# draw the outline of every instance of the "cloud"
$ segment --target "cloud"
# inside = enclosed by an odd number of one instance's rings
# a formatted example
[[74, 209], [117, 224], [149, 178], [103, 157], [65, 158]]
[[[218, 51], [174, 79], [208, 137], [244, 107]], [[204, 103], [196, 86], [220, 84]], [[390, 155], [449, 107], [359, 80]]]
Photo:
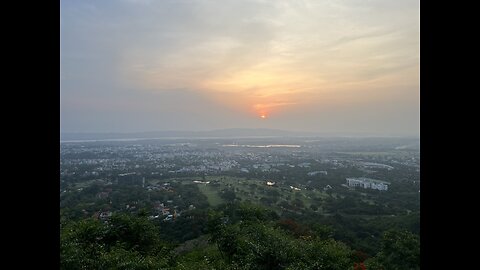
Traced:
[[[418, 94], [419, 30], [417, 1], [259, 1], [139, 1], [61, 1], [61, 48], [62, 94], [63, 98], [94, 99], [113, 97], [128, 99], [135, 95], [145, 98], [151, 94], [186, 89], [216, 103], [218, 107], [226, 106], [248, 114], [257, 113], [260, 107], [268, 108], [274, 112], [289, 111], [307, 106], [320, 106], [327, 108], [369, 100], [373, 104], [388, 100], [393, 97], [414, 100]], [[399, 84], [403, 90], [399, 93]]]

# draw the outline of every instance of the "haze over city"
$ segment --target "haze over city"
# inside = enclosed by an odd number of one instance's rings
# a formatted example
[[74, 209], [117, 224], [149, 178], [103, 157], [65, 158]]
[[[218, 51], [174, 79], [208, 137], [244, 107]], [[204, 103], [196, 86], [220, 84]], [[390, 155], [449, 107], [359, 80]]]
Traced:
[[194, 131], [231, 128], [262, 128], [298, 131], [336, 133], [363, 133], [387, 135], [419, 135], [419, 1], [173, 1], [123, 0], [119, 1], [61, 1], [61, 132], [132, 132], [178, 130]]

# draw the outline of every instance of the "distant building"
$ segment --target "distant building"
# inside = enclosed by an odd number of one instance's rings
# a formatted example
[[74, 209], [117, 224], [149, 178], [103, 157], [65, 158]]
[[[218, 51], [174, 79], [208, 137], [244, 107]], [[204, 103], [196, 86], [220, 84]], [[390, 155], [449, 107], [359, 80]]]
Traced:
[[291, 189], [297, 191], [301, 190], [301, 189], [296, 187], [290, 186]]
[[195, 180], [192, 182], [199, 184], [208, 184], [211, 182], [209, 181], [201, 181]]
[[276, 183], [275, 182], [267, 181], [266, 184], [268, 186], [274, 186]]
[[100, 219], [104, 220], [110, 218], [112, 216], [112, 212], [110, 211], [106, 211], [108, 212], [101, 212], [99, 216]]
[[362, 177], [358, 178], [346, 178], [347, 184], [350, 187], [361, 187], [367, 189], [372, 189], [383, 190], [387, 191], [388, 190], [388, 186], [390, 183], [383, 181], [368, 178]]
[[395, 168], [389, 165], [377, 163], [369, 162], [362, 162], [361, 165], [366, 168], [375, 168], [391, 170]]
[[328, 175], [326, 174], [328, 174], [327, 171], [315, 171], [307, 173], [308, 176], [314, 176], [318, 174]]
[[299, 167], [307, 168], [310, 167], [311, 164], [307, 162], [302, 163], [298, 164]]

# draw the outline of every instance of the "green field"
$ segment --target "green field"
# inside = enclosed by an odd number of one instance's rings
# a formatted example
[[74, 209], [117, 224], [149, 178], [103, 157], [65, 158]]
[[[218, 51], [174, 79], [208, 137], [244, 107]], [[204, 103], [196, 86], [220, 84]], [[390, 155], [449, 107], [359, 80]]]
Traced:
[[201, 192], [206, 196], [209, 204], [214, 207], [219, 205], [223, 203], [224, 202], [222, 198], [219, 195], [217, 190], [206, 184], [198, 184], [198, 187]]
[[[309, 208], [312, 204], [318, 207], [318, 212], [323, 212], [322, 203], [320, 202], [330, 196], [323, 191], [319, 190], [314, 191], [310, 190], [303, 190], [297, 191], [291, 190], [289, 186], [284, 186], [280, 183], [277, 182], [278, 186], [272, 187], [266, 186], [265, 180], [243, 178], [239, 177], [223, 176], [206, 176], [205, 178], [199, 177], [173, 178], [169, 181], [178, 182], [185, 184], [189, 184], [196, 180], [199, 181], [209, 181], [209, 184], [197, 184], [200, 191], [206, 196], [208, 201], [211, 206], [217, 206], [225, 202], [220, 196], [220, 192], [224, 189], [228, 188], [234, 190], [236, 197], [243, 201], [249, 201], [253, 203], [257, 203], [262, 204], [261, 200], [262, 198], [273, 199], [273, 196], [277, 204], [283, 201], [291, 202], [296, 199], [302, 201], [305, 208]], [[272, 193], [278, 193], [274, 197]], [[214, 183], [220, 184], [215, 187]]]

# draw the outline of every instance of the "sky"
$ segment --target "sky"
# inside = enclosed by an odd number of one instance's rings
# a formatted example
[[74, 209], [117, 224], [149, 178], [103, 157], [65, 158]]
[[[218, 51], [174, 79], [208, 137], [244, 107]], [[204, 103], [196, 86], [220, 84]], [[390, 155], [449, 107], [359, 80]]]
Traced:
[[335, 0], [294, 0], [290, 1], [240, 0], [118, 0], [112, 1], [62, 0], [60, 19], [60, 132], [132, 132], [178, 130], [206, 130], [230, 128], [262, 128], [329, 133], [359, 133], [401, 135], [418, 135], [420, 118], [419, 63], [419, 0]]

